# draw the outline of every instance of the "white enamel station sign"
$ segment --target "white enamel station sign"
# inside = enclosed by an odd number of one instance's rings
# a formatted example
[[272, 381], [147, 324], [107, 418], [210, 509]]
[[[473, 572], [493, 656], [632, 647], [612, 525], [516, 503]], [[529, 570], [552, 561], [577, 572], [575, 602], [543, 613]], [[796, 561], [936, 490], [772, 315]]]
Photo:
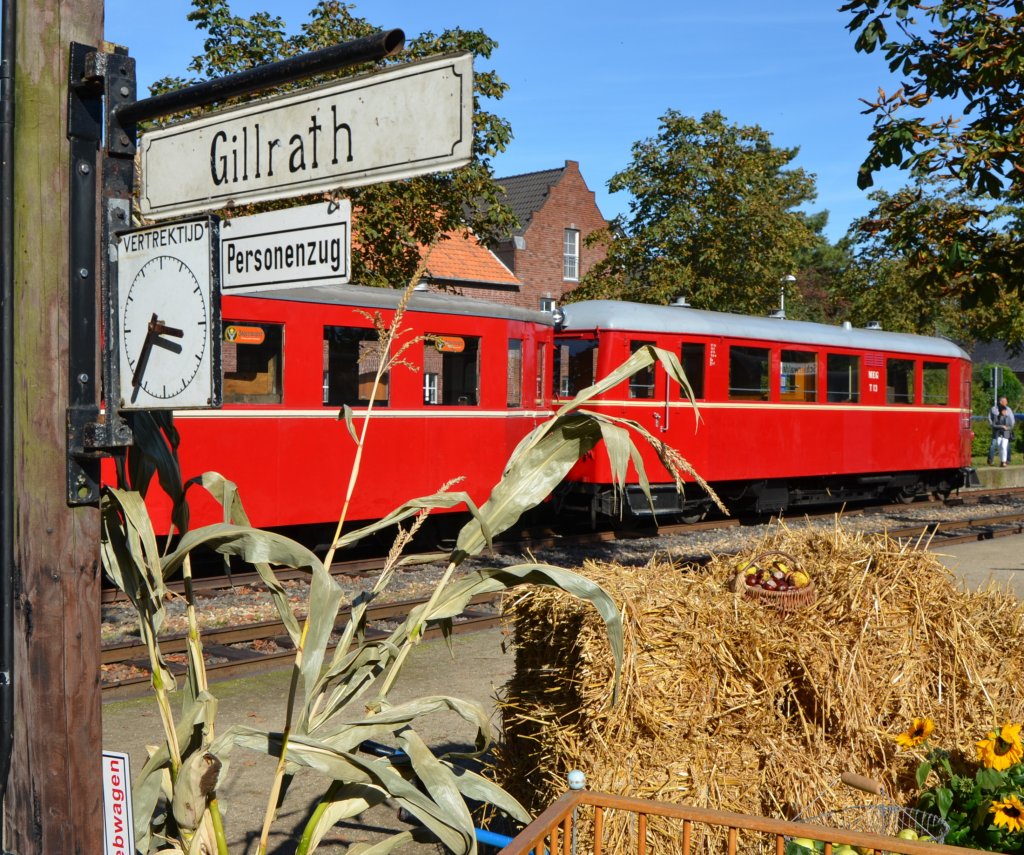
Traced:
[[180, 123], [143, 135], [140, 144], [142, 180], [140, 202], [143, 216], [159, 219], [260, 201], [401, 179], [462, 166], [470, 161], [472, 144], [472, 54], [466, 53], [415, 62], [289, 95], [264, 100]]
[[221, 292], [226, 293], [240, 291], [265, 290], [298, 285], [338, 285], [349, 283], [351, 202], [342, 201], [289, 208], [222, 221], [220, 234]]

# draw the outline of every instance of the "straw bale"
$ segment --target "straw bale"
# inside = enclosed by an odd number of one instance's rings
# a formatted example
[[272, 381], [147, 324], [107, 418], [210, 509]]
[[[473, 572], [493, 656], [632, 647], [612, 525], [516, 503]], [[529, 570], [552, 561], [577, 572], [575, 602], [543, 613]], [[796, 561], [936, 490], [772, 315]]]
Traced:
[[[540, 810], [566, 789], [566, 774], [574, 767], [585, 771], [589, 789], [788, 819], [870, 802], [872, 798], [838, 785], [841, 772], [853, 771], [883, 782], [889, 802], [912, 803], [917, 756], [898, 748], [892, 737], [919, 715], [934, 719], [942, 747], [968, 750], [993, 723], [1024, 717], [1024, 698], [1015, 674], [1015, 653], [1024, 643], [1024, 607], [1005, 590], [964, 591], [934, 555], [888, 537], [846, 532], [838, 520], [833, 531], [793, 531], [782, 525], [739, 557], [716, 557], [706, 567], [680, 567], [654, 560], [644, 568], [588, 561], [581, 571], [614, 596], [624, 617], [625, 659], [618, 701], [612, 705], [612, 661], [602, 623], [593, 609], [557, 591], [539, 588], [505, 606], [514, 626], [516, 668], [501, 702], [506, 737], [495, 771], [503, 784], [533, 810]], [[730, 591], [737, 563], [770, 549], [788, 552], [816, 583], [815, 603], [787, 613]], [[667, 830], [658, 851], [674, 851]]]

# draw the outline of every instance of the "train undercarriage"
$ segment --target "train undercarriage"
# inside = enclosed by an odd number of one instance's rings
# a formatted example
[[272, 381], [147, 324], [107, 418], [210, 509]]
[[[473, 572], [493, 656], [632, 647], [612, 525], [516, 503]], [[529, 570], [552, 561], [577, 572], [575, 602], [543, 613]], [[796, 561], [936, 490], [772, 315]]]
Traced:
[[[795, 509], [881, 501], [911, 502], [920, 497], [937, 496], [945, 498], [960, 487], [979, 485], [975, 470], [971, 468], [910, 472], [878, 473], [787, 479], [769, 479], [712, 483], [711, 487], [731, 512], [782, 513]], [[653, 517], [697, 522], [715, 507], [707, 493], [697, 484], [688, 483], [680, 493], [670, 484], [651, 484], [651, 501], [637, 484], [628, 485], [624, 492], [610, 486], [577, 482], [567, 486], [558, 498], [561, 511], [588, 513], [595, 524], [601, 519], [644, 518]]]

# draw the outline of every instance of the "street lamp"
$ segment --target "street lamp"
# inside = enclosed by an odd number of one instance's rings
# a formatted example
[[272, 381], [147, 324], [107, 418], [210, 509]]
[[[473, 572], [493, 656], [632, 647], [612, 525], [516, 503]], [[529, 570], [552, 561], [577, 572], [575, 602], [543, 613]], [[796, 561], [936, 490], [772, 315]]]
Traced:
[[785, 306], [785, 295], [786, 287], [797, 281], [795, 276], [791, 274], [787, 274], [780, 279], [780, 299], [779, 308], [768, 315], [773, 318], [782, 319], [786, 319]]

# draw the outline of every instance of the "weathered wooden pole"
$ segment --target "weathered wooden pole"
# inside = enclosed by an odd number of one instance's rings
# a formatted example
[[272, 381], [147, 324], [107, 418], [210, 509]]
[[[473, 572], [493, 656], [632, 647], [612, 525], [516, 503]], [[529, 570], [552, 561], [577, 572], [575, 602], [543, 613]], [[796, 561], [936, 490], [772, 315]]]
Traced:
[[69, 50], [72, 41], [99, 46], [103, 27], [103, 0], [18, 0], [15, 55], [14, 214], [14, 380], [13, 398], [16, 534], [14, 548], [14, 748], [4, 807], [4, 850], [19, 855], [49, 855], [102, 853], [100, 686], [99, 682], [101, 574], [98, 555], [99, 521], [95, 507], [67, 507], [66, 423], [69, 394], [68, 360], [69, 296], [69, 150], [67, 120]]

